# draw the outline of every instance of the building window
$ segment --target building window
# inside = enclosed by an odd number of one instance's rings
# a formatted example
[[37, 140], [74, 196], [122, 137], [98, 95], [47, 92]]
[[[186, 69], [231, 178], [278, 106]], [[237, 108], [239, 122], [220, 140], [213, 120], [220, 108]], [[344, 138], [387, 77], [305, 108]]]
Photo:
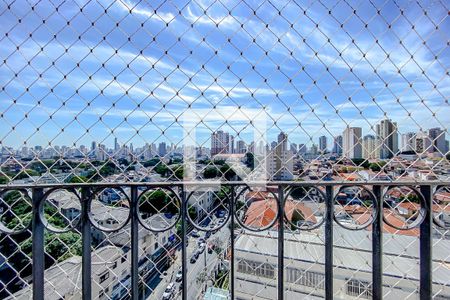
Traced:
[[109, 278], [109, 273], [108, 271], [104, 273], [99, 276], [99, 283], [103, 283], [105, 281]]
[[159, 246], [157, 241], [155, 244], [154, 250], [157, 250]]
[[288, 282], [304, 286], [311, 287], [318, 289], [325, 289], [325, 278], [324, 274], [316, 272], [299, 269], [291, 268], [286, 268], [286, 275]]
[[238, 263], [238, 272], [244, 273], [257, 276], [269, 278], [274, 278], [275, 276], [275, 268], [272, 264], [266, 263], [261, 263], [253, 261], [245, 260], [240, 260]]
[[368, 282], [355, 279], [349, 279], [347, 283], [347, 294], [352, 296], [356, 296], [360, 298], [364, 298], [368, 299], [372, 298], [372, 288], [370, 283]]

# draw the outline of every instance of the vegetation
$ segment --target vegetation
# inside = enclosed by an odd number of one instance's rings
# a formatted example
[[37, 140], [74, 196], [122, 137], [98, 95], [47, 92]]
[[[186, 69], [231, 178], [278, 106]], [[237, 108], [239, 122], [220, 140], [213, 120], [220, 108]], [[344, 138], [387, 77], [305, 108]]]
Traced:
[[[81, 255], [82, 251], [81, 237], [78, 233], [70, 232], [56, 234], [50, 233], [46, 233], [44, 237], [45, 247], [45, 251], [49, 259], [53, 262], [59, 262], [71, 257], [75, 255]], [[32, 239], [30, 238], [19, 244], [21, 249], [28, 257], [32, 258]]]
[[370, 163], [369, 162], [367, 159], [359, 158], [354, 158], [352, 159], [353, 163], [357, 166], [360, 166], [364, 168], [365, 169], [369, 168]]
[[386, 164], [386, 162], [382, 161], [378, 161], [380, 162], [375, 162], [370, 164], [369, 167], [372, 171], [377, 172], [381, 171], [381, 170]]
[[168, 191], [158, 190], [152, 190], [147, 192], [140, 198], [139, 209], [141, 213], [155, 214], [158, 213], [168, 213], [175, 214], [179, 211], [175, 200], [175, 196]]
[[254, 170], [254, 155], [255, 154], [248, 152], [247, 151], [246, 156], [245, 162], [246, 166], [252, 170]]
[[236, 174], [232, 168], [227, 164], [225, 164], [220, 167], [220, 172], [225, 179], [231, 181], [236, 175]]
[[209, 167], [204, 170], [203, 176], [205, 179], [209, 179], [217, 177], [218, 173], [217, 168], [213, 167]]

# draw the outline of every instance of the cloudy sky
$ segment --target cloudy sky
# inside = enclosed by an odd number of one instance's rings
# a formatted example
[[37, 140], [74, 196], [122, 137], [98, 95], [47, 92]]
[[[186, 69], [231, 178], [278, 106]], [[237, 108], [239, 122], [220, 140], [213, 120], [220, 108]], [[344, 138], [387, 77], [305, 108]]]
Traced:
[[435, 1], [303, 1], [126, 1], [7, 1], [0, 2], [0, 80], [1, 140], [3, 144], [17, 147], [23, 145], [89, 145], [93, 139], [112, 148], [114, 137], [118, 137], [120, 144], [133, 142], [135, 146], [160, 141], [180, 143], [185, 133], [182, 125], [199, 123], [196, 129], [199, 143], [209, 146], [209, 135], [213, 130], [223, 129], [248, 140], [257, 128], [264, 128], [270, 141], [282, 130], [288, 133], [290, 142], [312, 144], [322, 135], [331, 137], [340, 134], [347, 125], [363, 127], [363, 134], [374, 134], [370, 127], [386, 117], [398, 122], [400, 133], [435, 127], [449, 128], [450, 120], [449, 38], [450, 28], [449, 3]]

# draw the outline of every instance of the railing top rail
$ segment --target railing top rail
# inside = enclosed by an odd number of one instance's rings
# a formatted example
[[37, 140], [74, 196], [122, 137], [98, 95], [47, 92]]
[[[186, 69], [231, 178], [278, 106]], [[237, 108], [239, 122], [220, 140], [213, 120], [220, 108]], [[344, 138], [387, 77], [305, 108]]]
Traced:
[[424, 185], [450, 185], [450, 181], [440, 180], [412, 181], [254, 181], [250, 182], [236, 181], [204, 181], [175, 181], [153, 182], [104, 182], [82, 183], [52, 183], [12, 184], [4, 184], [0, 185], [0, 189], [9, 189], [14, 188], [18, 189], [37, 188], [75, 188], [95, 186], [98, 187], [129, 187], [133, 186], [146, 187], [159, 187], [182, 186], [195, 186], [208, 187], [217, 186], [218, 184], [228, 186], [241, 186], [245, 185], [252, 186], [309, 186], [313, 185], [328, 186], [338, 186], [342, 185], [351, 186], [361, 186], [368, 185], [372, 186], [376, 185], [385, 186], [401, 186]]

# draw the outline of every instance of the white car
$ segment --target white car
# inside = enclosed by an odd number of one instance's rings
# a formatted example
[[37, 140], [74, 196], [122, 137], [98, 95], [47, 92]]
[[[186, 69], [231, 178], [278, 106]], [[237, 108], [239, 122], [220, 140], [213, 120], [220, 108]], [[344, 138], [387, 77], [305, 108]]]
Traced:
[[172, 295], [173, 295], [174, 291], [175, 284], [173, 282], [169, 284], [166, 288], [163, 294], [162, 298], [163, 300], [167, 300], [171, 299]]
[[203, 253], [206, 247], [206, 244], [205, 243], [201, 243], [199, 246], [198, 251], [199, 253]]
[[176, 282], [180, 282], [182, 279], [182, 271], [181, 269], [177, 272], [176, 277]]

